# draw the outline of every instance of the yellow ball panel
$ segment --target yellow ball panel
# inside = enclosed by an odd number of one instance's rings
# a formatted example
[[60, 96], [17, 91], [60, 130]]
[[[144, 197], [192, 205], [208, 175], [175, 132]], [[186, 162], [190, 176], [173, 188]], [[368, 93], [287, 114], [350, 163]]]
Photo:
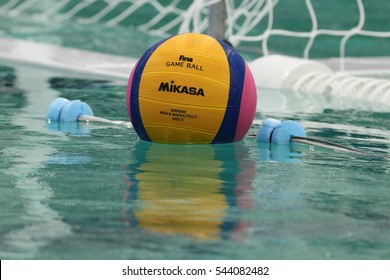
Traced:
[[216, 82], [216, 81], [210, 78], [184, 73], [156, 72], [154, 73], [144, 73], [141, 79], [139, 99], [143, 98], [150, 100], [157, 100], [170, 103], [203, 107], [218, 108], [226, 108], [229, 96], [229, 84]]
[[197, 139], [197, 143], [211, 143], [220, 127], [225, 112], [225, 108], [218, 108], [198, 107], [182, 105], [179, 106], [174, 103], [166, 103], [156, 100], [145, 100], [140, 98], [139, 101], [142, 112], [146, 112], [142, 116], [144, 126], [150, 138], [157, 142], [161, 142], [178, 143], [182, 142], [192, 143], [191, 139]]
[[200, 77], [207, 77], [218, 82], [230, 84], [229, 64], [225, 52], [220, 44], [214, 38], [198, 34], [192, 34], [188, 37], [189, 33], [181, 36], [177, 36], [167, 40], [158, 47], [153, 53], [148, 60], [143, 71], [143, 74], [164, 72], [179, 73], [184, 73], [196, 75]]
[[171, 143], [192, 142], [191, 139], [197, 139], [196, 143], [211, 143], [220, 127], [224, 117], [229, 97], [230, 85], [230, 73], [228, 61], [221, 45], [213, 38], [199, 34], [190, 34], [193, 36], [176, 36], [162, 43], [149, 58], [144, 68], [140, 82], [138, 101], [143, 125], [149, 136], [155, 142], [167, 142]]

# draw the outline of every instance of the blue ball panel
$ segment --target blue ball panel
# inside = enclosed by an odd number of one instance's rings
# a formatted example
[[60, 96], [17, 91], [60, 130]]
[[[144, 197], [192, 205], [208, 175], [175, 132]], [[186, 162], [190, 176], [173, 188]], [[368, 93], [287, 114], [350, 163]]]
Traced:
[[131, 88], [131, 95], [129, 99], [130, 103], [131, 119], [133, 126], [140, 138], [146, 141], [151, 141], [151, 140], [144, 127], [139, 108], [139, 102], [138, 98], [139, 92], [139, 88], [143, 71], [148, 60], [153, 53], [162, 43], [171, 38], [169, 37], [157, 43], [150, 48], [142, 55], [137, 64], [137, 66], [134, 72]]
[[245, 75], [245, 63], [243, 59], [237, 52], [237, 51], [226, 43], [218, 39], [217, 39], [223, 48], [226, 54], [227, 58], [229, 62], [230, 80], [230, 84], [229, 97], [226, 112], [220, 128], [212, 143], [226, 143], [233, 142], [235, 137], [237, 124], [240, 111], [241, 101], [241, 94], [243, 90]]

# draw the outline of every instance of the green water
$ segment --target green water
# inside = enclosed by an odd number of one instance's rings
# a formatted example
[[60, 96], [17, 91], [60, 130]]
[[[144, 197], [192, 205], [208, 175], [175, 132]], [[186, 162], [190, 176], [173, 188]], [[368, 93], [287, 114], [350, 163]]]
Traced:
[[[133, 129], [101, 124], [46, 124], [45, 117], [50, 102], [58, 96], [86, 101], [93, 108], [95, 115], [113, 119], [128, 120], [125, 99], [125, 82], [86, 78], [71, 73], [0, 61], [0, 259], [390, 259], [390, 190], [389, 177], [390, 113], [376, 104], [335, 98], [259, 89], [259, 110], [249, 134], [255, 134], [261, 121], [268, 117], [299, 120], [305, 127], [307, 135], [361, 148], [370, 154], [343, 153], [299, 144], [280, 146], [258, 144], [252, 136], [238, 143], [222, 145], [166, 145], [141, 142]], [[37, 21], [27, 17], [0, 17], [0, 35], [127, 56], [137, 57], [160, 37], [147, 35], [130, 26], [105, 27], [101, 25], [80, 25], [74, 22], [59, 22], [42, 19]], [[246, 58], [257, 53], [247, 46], [238, 46]], [[352, 47], [366, 55], [366, 49], [357, 43]], [[325, 43], [318, 56], [329, 51]], [[272, 42], [276, 51], [283, 43]], [[288, 14], [281, 9], [276, 12], [284, 14], [288, 24]], [[302, 49], [296, 47], [291, 52], [301, 53]], [[331, 41], [330, 46], [337, 45], [337, 41]], [[378, 46], [378, 54], [385, 50]], [[348, 6], [351, 1], [342, 1]]]
[[175, 145], [151, 144], [139, 140], [135, 132], [129, 128], [98, 124], [48, 125], [44, 119], [48, 104], [57, 96], [73, 99], [78, 98], [89, 103], [97, 116], [126, 120], [125, 85], [121, 82], [69, 78], [64, 73], [7, 63], [7, 67], [1, 67], [0, 92], [0, 258], [5, 259], [389, 259], [390, 229], [389, 143], [390, 113], [351, 109], [285, 112], [276, 110], [267, 114], [258, 113], [250, 133], [255, 133], [259, 125], [255, 122], [268, 117], [297, 119], [304, 124], [308, 135], [355, 146], [379, 156], [344, 153], [297, 144], [290, 146], [271, 146], [257, 143], [254, 138], [248, 137], [239, 143], [222, 145]]

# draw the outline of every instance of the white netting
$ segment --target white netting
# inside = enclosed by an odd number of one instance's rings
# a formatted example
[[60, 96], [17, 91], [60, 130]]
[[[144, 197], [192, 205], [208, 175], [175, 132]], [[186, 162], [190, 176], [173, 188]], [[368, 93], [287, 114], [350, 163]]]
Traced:
[[[390, 57], [390, 22], [389, 18], [390, 1], [372, 0], [244, 0], [197, 0], [191, 1], [169, 0], [45, 0], [0, 0], [0, 16], [28, 18], [39, 20], [70, 21], [88, 25], [123, 26], [132, 26], [153, 35], [166, 36], [187, 32], [206, 33], [210, 31], [210, 11], [218, 5], [222, 5], [225, 14], [223, 36], [239, 49], [253, 51], [257, 57], [274, 53], [280, 53], [302, 58], [320, 58], [339, 57], [339, 70], [345, 70], [344, 58], [349, 56], [366, 57], [383, 56]], [[386, 80], [348, 76], [344, 73], [309, 73], [297, 78], [291, 89], [303, 92], [326, 92], [339, 97], [345, 96], [379, 102], [390, 106], [390, 82]], [[269, 67], [278, 67], [276, 64]]]
[[[390, 56], [388, 48], [390, 36], [390, 23], [388, 17], [390, 10], [390, 1], [371, 0], [363, 2], [363, 0], [326, 0], [204, 0], [186, 1], [172, 0], [168, 1], [148, 0], [57, 0], [0, 0], [0, 15], [12, 16], [27, 15], [36, 18], [48, 18], [60, 21], [73, 20], [83, 24], [93, 24], [100, 23], [110, 26], [120, 25], [136, 27], [151, 34], [164, 36], [186, 32], [206, 33], [208, 28], [208, 7], [222, 1], [226, 4], [225, 38], [236, 46], [240, 46], [252, 49], [260, 54], [266, 55], [273, 52], [277, 52], [306, 58], [314, 57], [374, 56], [383, 55]], [[347, 54], [347, 45], [351, 42], [351, 50]]]

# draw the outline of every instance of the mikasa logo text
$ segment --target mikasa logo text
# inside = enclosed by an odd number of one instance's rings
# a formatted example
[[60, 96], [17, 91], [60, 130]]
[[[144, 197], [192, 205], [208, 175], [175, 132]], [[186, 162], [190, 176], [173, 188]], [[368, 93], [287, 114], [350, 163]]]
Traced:
[[169, 82], [161, 82], [159, 87], [158, 90], [159, 91], [163, 91], [182, 94], [182, 93], [199, 96], [203, 96], [204, 98], [204, 90], [201, 88], [194, 87], [190, 87], [183, 85], [178, 85], [174, 84], [174, 81]]

